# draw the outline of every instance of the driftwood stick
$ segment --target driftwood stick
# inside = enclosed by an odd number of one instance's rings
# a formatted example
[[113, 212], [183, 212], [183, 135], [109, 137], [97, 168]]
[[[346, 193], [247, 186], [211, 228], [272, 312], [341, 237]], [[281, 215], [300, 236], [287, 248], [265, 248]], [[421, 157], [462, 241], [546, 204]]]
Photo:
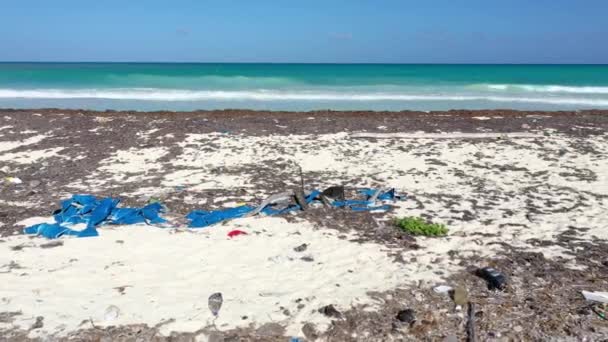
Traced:
[[301, 165], [300, 166], [297, 162], [296, 165], [298, 167], [299, 171], [301, 187], [301, 192], [304, 193], [305, 193], [304, 185], [303, 172]]
[[474, 342], [476, 341], [475, 332], [475, 310], [474, 303], [470, 302], [468, 304], [468, 318], [466, 326], [467, 334], [467, 342]]

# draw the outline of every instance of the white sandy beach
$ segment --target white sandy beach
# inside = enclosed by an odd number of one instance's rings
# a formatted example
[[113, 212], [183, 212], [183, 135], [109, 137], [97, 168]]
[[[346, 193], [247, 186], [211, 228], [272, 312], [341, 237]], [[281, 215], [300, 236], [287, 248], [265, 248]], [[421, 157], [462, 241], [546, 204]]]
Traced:
[[[316, 310], [331, 303], [342, 312], [361, 304], [374, 311], [378, 304], [368, 293], [412, 286], [431, 288], [445, 283], [446, 278], [464, 268], [459, 261], [470, 256], [492, 257], [499, 254], [505, 244], [525, 250], [542, 252], [547, 258], [559, 260], [574, 269], [582, 269], [569, 251], [557, 245], [541, 247], [533, 241], [553, 241], [572, 226], [589, 228], [577, 238], [591, 243], [608, 238], [608, 134], [577, 138], [549, 131], [532, 132], [530, 136], [468, 138], [459, 133], [444, 132], [449, 139], [418, 133], [412, 138], [361, 139], [348, 133], [305, 135], [188, 134], [177, 146], [182, 147], [179, 154], [170, 153], [170, 146], [154, 130], [139, 132], [140, 142], [154, 147], [131, 148], [117, 151], [100, 162], [97, 171], [73, 182], [65, 193], [57, 194], [57, 200], [72, 193], [96, 192], [107, 187], [117, 188], [149, 179], [160, 179], [157, 185], [138, 188], [136, 192], [121, 195], [148, 196], [170, 199], [176, 186], [184, 187], [190, 201], [204, 210], [210, 203], [200, 200], [199, 193], [218, 187], [236, 193], [224, 206], [253, 201], [253, 195], [238, 195], [239, 189], [259, 190], [253, 166], [279, 160], [300, 165], [305, 173], [323, 175], [313, 181], [318, 188], [336, 184], [394, 187], [412, 197], [396, 203], [396, 209], [375, 222], [378, 230], [395, 229], [390, 222], [395, 216], [430, 216], [434, 222], [445, 223], [451, 230], [446, 238], [417, 238], [418, 250], [401, 250], [374, 242], [357, 243], [358, 232], [343, 233], [297, 217], [291, 223], [280, 217], [252, 217], [198, 230], [188, 230], [173, 223], [164, 228], [117, 226], [100, 228], [100, 237], [80, 239], [61, 239], [63, 246], [40, 249], [47, 239], [18, 235], [6, 237], [0, 245], [0, 296], [4, 312], [20, 312], [12, 322], [0, 323], [0, 329], [27, 329], [42, 315], [45, 326], [30, 331], [28, 336], [59, 336], [95, 325], [162, 324], [161, 333], [192, 332], [213, 325], [220, 330], [261, 326], [266, 323], [278, 323], [285, 327], [287, 336], [301, 336], [304, 323], [313, 322], [321, 332], [329, 326], [331, 320]], [[13, 152], [15, 147], [44, 142], [50, 132], [30, 132], [20, 141], [0, 141], [0, 159], [13, 161], [5, 171], [11, 172], [17, 164], [42, 163], [49, 158], [63, 158], [59, 147]], [[207, 298], [214, 292], [222, 292], [225, 302], [216, 320], [207, 308]], [[226, 233], [236, 228], [249, 234], [228, 239]], [[23, 217], [22, 226], [49, 219]], [[117, 317], [104, 313], [111, 304], [119, 309]], [[592, 180], [576, 177], [582, 171], [596, 176]], [[12, 201], [11, 205], [27, 208], [31, 203]], [[308, 249], [297, 253], [294, 248], [306, 242]], [[594, 154], [575, 149], [584, 143]], [[405, 263], [395, 262], [394, 253], [400, 254]], [[166, 216], [171, 220], [179, 219], [171, 210]], [[446, 257], [451, 250], [459, 252], [456, 258]], [[314, 261], [301, 260], [302, 256], [310, 256]], [[104, 134], [103, 123], [97, 134]]]

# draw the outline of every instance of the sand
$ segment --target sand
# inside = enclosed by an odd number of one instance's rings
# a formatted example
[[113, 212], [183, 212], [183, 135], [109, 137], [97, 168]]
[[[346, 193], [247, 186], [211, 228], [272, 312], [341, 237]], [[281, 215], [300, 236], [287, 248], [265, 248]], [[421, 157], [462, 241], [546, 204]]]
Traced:
[[[371, 311], [382, 309], [372, 292], [384, 292], [402, 288], [421, 287], [430, 289], [465, 271], [463, 260], [498, 258], [512, 247], [524, 252], [538, 252], [572, 270], [587, 270], [590, 266], [559, 240], [574, 227], [585, 228], [576, 239], [589, 244], [604, 244], [608, 238], [608, 133], [574, 135], [549, 126], [492, 133], [492, 128], [479, 126], [465, 134], [460, 130], [429, 133], [411, 132], [386, 132], [391, 126], [374, 125], [380, 132], [366, 130], [292, 134], [251, 134], [247, 132], [186, 132], [162, 129], [166, 123], [159, 120], [142, 128], [128, 145], [116, 140], [107, 153], [84, 153], [80, 146], [45, 142], [47, 134], [25, 139], [18, 135], [0, 140], [0, 161], [10, 161], [10, 170], [20, 177], [19, 170], [68, 158], [90, 164], [87, 172], [76, 171], [64, 181], [55, 177], [55, 201], [73, 192], [112, 193], [139, 201], [153, 195], [168, 201], [170, 223], [164, 228], [139, 226], [102, 228], [100, 237], [84, 239], [62, 239], [64, 245], [53, 248], [40, 248], [47, 240], [19, 235], [6, 237], [0, 245], [0, 279], [5, 285], [0, 290], [4, 311], [21, 311], [10, 323], [0, 323], [0, 329], [27, 330], [39, 316], [44, 316], [44, 327], [30, 331], [29, 336], [62, 336], [91, 326], [91, 319], [96, 326], [164, 323], [160, 333], [191, 332], [214, 325], [221, 331], [262, 327], [266, 322], [284, 325], [286, 336], [302, 336], [302, 325], [313, 322], [321, 332], [331, 328], [332, 319], [317, 312], [320, 307], [331, 304], [343, 312], [362, 305]], [[394, 187], [409, 196], [386, 215], [374, 214], [371, 226], [336, 226], [320, 217], [309, 221], [300, 213], [284, 218], [252, 217], [196, 231], [183, 230], [183, 208], [229, 207], [241, 202], [256, 203], [268, 195], [299, 184], [298, 167], [302, 168], [308, 188], [334, 185]], [[450, 227], [447, 238], [416, 238], [417, 250], [369, 238], [369, 231], [394, 231], [391, 221], [397, 216], [421, 216]], [[213, 292], [223, 292], [225, 305], [215, 322], [207, 307], [207, 298]], [[31, 211], [32, 201], [17, 197], [0, 203]], [[25, 211], [16, 220], [23, 225], [35, 222], [40, 214]], [[492, 124], [501, 119], [493, 115], [471, 117], [474, 122]], [[104, 312], [112, 304], [121, 311], [116, 319], [105, 319]], [[249, 234], [230, 239], [225, 235], [232, 229], [242, 229]], [[103, 136], [118, 128], [79, 130]], [[93, 117], [96, 124], [110, 124], [120, 119]], [[307, 243], [307, 251], [298, 253], [292, 248]], [[595, 130], [596, 126], [587, 122], [582, 129]], [[301, 259], [302, 255], [313, 257], [312, 263]], [[321, 120], [304, 118], [308, 123]]]
[[[370, 291], [382, 291], [429, 276], [424, 274], [413, 274], [386, 255], [382, 246], [370, 243], [360, 244], [349, 242], [347, 236], [338, 237], [336, 232], [315, 230], [307, 222], [289, 223], [280, 218], [249, 218], [236, 220], [228, 224], [194, 232], [141, 226], [103, 228], [100, 237], [84, 239], [63, 239], [63, 246], [45, 249], [38, 247], [48, 241], [21, 236], [9, 237], [0, 250], [0, 258], [19, 266], [11, 270], [8, 265], [2, 265], [3, 285], [0, 293], [5, 311], [23, 311], [11, 325], [27, 330], [34, 323], [37, 316], [44, 316], [45, 327], [32, 335], [43, 336], [49, 334], [58, 336], [82, 327], [81, 322], [91, 318], [97, 326], [122, 324], [145, 323], [152, 325], [173, 318], [177, 322], [163, 326], [165, 331], [197, 331], [201, 326], [215, 324], [220, 330], [276, 321], [285, 324], [289, 334], [298, 335], [303, 324], [309, 321], [329, 325], [329, 320], [315, 310], [331, 303], [342, 309], [354, 304], [373, 303], [366, 293]], [[220, 314], [215, 321], [207, 306], [207, 298], [214, 292], [221, 292], [225, 300]], [[103, 315], [110, 304], [118, 307], [121, 314], [116, 318], [108, 319]], [[226, 233], [233, 229], [245, 230], [249, 235], [228, 238]], [[303, 252], [295, 252], [294, 248], [304, 243], [309, 247]], [[312, 257], [314, 261], [303, 261], [301, 257]], [[14, 252], [15, 245], [23, 248]]]

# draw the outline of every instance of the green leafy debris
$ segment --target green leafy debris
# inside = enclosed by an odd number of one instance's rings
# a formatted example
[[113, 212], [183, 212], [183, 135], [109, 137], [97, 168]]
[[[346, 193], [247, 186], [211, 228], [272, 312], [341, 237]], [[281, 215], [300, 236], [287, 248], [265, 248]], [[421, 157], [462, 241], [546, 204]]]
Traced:
[[419, 217], [405, 217], [401, 218], [397, 218], [394, 223], [400, 228], [409, 233], [413, 235], [434, 237], [443, 236], [447, 235], [448, 229], [442, 224], [426, 222], [423, 218]]

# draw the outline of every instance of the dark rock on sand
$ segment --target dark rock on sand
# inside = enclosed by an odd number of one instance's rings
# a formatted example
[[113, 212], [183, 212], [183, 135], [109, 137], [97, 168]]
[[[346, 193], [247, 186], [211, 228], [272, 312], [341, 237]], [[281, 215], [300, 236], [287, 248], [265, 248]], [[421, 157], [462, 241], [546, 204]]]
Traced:
[[44, 326], [43, 319], [44, 321], [44, 317], [40, 316], [39, 315], [36, 319], [35, 323], [31, 326], [30, 330], [38, 329], [43, 327]]
[[341, 318], [342, 316], [342, 314], [331, 304], [330, 304], [319, 309], [318, 311], [324, 315], [328, 317]]
[[397, 320], [407, 324], [413, 324], [416, 320], [415, 315], [415, 311], [412, 309], [406, 309], [398, 312], [397, 317], [396, 315]]
[[302, 244], [294, 248], [294, 251], [297, 252], [302, 252], [306, 250], [308, 246], [305, 242], [304, 244]]

